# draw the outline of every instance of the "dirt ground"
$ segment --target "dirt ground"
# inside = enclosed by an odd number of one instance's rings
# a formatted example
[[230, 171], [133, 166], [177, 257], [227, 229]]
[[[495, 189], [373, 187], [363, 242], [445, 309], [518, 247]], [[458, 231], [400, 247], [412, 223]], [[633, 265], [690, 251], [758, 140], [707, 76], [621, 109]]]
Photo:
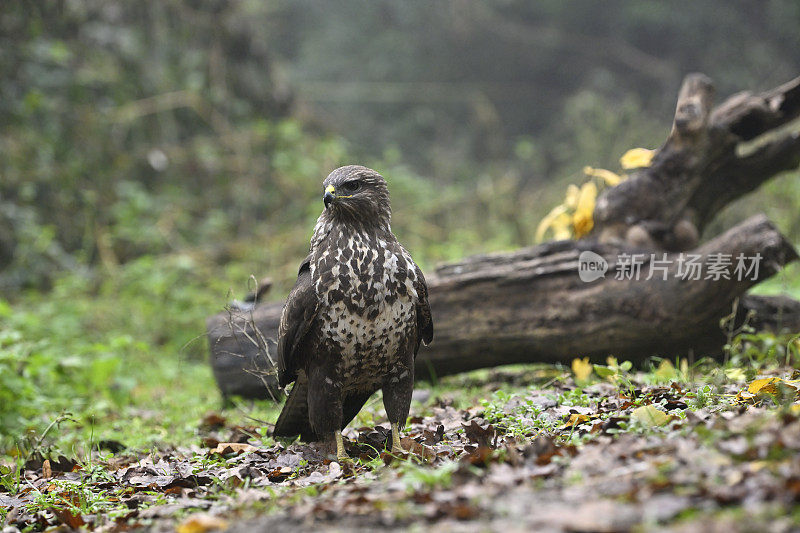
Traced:
[[[17, 529], [42, 530], [57, 525], [100, 531], [148, 530], [190, 532], [225, 530], [232, 532], [317, 530], [434, 529], [441, 531], [800, 531], [800, 412], [790, 369], [776, 369], [766, 379], [691, 386], [675, 382], [651, 384], [653, 374], [628, 374], [616, 367], [617, 374], [584, 381], [580, 387], [571, 375], [557, 376], [496, 371], [478, 379], [453, 382], [447, 387], [419, 388], [403, 441], [408, 453], [399, 459], [384, 452], [390, 432], [381, 424], [346, 429], [346, 446], [352, 462], [332, 462], [324, 445], [277, 442], [257, 436], [258, 428], [233, 425], [223, 416], [211, 413], [201, 425], [199, 445], [143, 455], [118, 454], [90, 465], [65, 460], [30, 459], [20, 491], [0, 491], [0, 505], [7, 507], [4, 532]], [[375, 399], [368, 405], [379, 422], [383, 412]], [[56, 503], [43, 508], [43, 498]]]

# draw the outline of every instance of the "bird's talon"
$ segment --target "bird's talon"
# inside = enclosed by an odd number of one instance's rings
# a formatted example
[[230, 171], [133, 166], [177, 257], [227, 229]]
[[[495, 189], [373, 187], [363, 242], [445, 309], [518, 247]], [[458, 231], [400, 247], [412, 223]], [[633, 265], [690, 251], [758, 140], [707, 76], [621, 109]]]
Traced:
[[395, 423], [391, 423], [392, 441], [391, 453], [394, 455], [402, 456], [407, 452], [402, 448], [401, 440], [399, 434], [399, 424]]
[[336, 447], [336, 454], [337, 462], [349, 461], [350, 459], [345, 450], [342, 436], [340, 432], [335, 432], [334, 436]]

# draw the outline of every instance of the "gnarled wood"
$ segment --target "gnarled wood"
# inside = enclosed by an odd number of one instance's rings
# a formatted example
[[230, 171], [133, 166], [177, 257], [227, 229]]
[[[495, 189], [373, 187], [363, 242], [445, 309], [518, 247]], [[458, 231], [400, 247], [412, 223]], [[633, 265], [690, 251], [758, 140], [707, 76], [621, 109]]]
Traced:
[[800, 77], [772, 90], [760, 94], [742, 93], [732, 96], [715, 109], [711, 109], [714, 93], [711, 81], [700, 73], [687, 76], [681, 89], [670, 136], [654, 156], [650, 167], [638, 170], [626, 181], [603, 192], [598, 200], [594, 215], [594, 237], [606, 242], [626, 241], [631, 244], [660, 249], [680, 251], [693, 248], [704, 228], [723, 207], [759, 186], [780, 172], [797, 168], [800, 163], [800, 123], [793, 129], [782, 129], [800, 116]]

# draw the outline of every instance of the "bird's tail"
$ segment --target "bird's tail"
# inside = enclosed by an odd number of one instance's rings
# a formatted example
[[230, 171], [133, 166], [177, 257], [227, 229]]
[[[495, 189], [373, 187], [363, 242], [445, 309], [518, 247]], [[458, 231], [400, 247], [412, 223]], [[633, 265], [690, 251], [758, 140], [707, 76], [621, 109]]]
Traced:
[[275, 424], [273, 432], [273, 437], [293, 437], [299, 435], [303, 441], [315, 441], [319, 439], [310, 426], [309, 420], [307, 399], [308, 397], [308, 382], [306, 377], [303, 373], [299, 373], [294, 386]]

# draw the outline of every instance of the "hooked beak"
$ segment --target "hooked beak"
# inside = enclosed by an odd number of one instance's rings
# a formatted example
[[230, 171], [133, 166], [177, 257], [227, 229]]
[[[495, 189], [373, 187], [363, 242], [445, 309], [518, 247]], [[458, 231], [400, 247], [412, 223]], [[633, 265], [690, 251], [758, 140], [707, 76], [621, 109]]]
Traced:
[[323, 198], [325, 208], [328, 208], [331, 203], [336, 199], [335, 190], [334, 185], [329, 185], [325, 190]]

